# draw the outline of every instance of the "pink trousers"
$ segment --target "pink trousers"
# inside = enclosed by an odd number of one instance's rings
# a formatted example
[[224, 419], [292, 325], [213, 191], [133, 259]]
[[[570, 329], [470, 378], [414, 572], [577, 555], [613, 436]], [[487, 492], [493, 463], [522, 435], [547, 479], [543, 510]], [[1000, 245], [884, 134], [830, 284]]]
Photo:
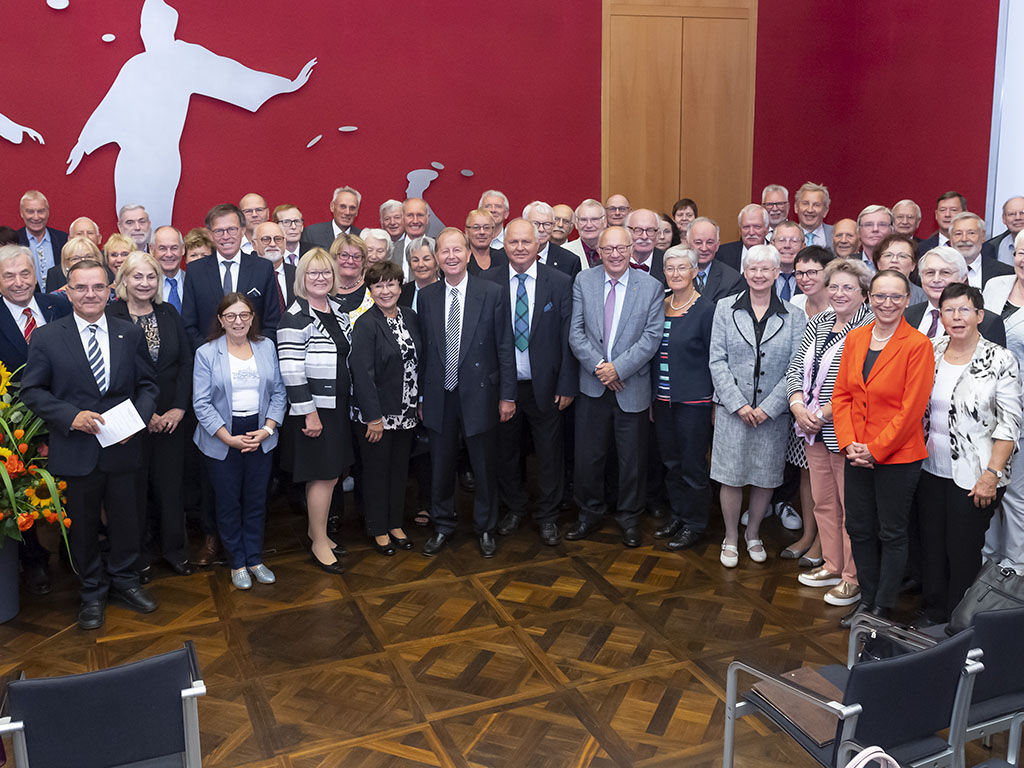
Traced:
[[857, 585], [856, 570], [851, 551], [850, 540], [845, 528], [844, 485], [844, 473], [845, 457], [840, 453], [831, 453], [819, 438], [811, 445], [805, 445], [811, 485], [811, 492], [814, 503], [814, 515], [818, 529], [825, 568], [834, 573], [840, 574], [843, 580]]

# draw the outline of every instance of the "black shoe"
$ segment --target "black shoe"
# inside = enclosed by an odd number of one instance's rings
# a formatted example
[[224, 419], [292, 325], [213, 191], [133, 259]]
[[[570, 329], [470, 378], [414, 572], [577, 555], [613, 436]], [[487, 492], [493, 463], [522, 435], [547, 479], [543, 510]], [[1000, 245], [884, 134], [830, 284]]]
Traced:
[[414, 543], [408, 538], [401, 538], [397, 537], [392, 534], [389, 534], [391, 541], [395, 547], [404, 550], [410, 550], [414, 548]]
[[138, 575], [140, 584], [143, 585], [148, 584], [152, 581], [153, 575], [152, 566], [146, 566], [138, 571]]
[[340, 575], [345, 572], [339, 562], [329, 563], [324, 563], [317, 558], [315, 554], [311, 554], [311, 562], [320, 569], [328, 573]]
[[180, 562], [171, 564], [171, 568], [178, 576], [188, 576], [195, 573], [195, 567], [189, 560], [184, 560]]
[[112, 595], [129, 608], [140, 613], [150, 613], [158, 609], [158, 603], [140, 586], [123, 590], [119, 589], [110, 591]]
[[908, 578], [902, 582], [900, 590], [902, 594], [919, 594], [922, 590], [922, 585], [919, 580], [912, 578]]
[[653, 534], [654, 538], [659, 539], [663, 539], [670, 538], [676, 535], [684, 526], [683, 521], [673, 519], [656, 530]]
[[485, 558], [491, 558], [495, 556], [497, 548], [496, 541], [493, 534], [489, 532], [485, 532], [481, 534], [480, 533], [478, 542], [481, 555]]
[[475, 481], [475, 477], [472, 471], [467, 470], [458, 474], [459, 483], [463, 489], [468, 492], [474, 492], [476, 487]]
[[548, 546], [557, 546], [560, 542], [560, 537], [557, 525], [553, 522], [548, 522], [539, 524], [539, 530], [541, 541]]
[[93, 630], [101, 628], [105, 621], [105, 604], [101, 601], [82, 601], [77, 620], [79, 628], [83, 630]]
[[565, 533], [566, 540], [573, 541], [584, 539], [601, 529], [601, 522], [588, 523], [580, 519], [576, 524]]
[[684, 526], [667, 544], [666, 547], [669, 551], [681, 551], [692, 547], [698, 543], [702, 538], [704, 534], [692, 530]]
[[871, 606], [868, 610], [869, 613], [879, 618], [886, 619], [890, 618], [891, 609], [886, 607], [876, 606]]
[[383, 545], [377, 543], [376, 538], [371, 538], [371, 542], [376, 552], [383, 556], [394, 556], [397, 551], [389, 539], [388, 543]]
[[624, 546], [631, 548], [636, 548], [641, 546], [642, 542], [642, 537], [640, 527], [633, 526], [622, 530], [621, 539]]
[[667, 517], [668, 511], [663, 503], [657, 502], [658, 503], [647, 504], [647, 513], [653, 518], [657, 520], [662, 520]]
[[926, 615], [913, 621], [910, 628], [919, 629], [924, 629], [944, 624], [948, 622], [942, 619], [937, 620]]
[[510, 512], [503, 517], [498, 526], [497, 530], [498, 534], [503, 536], [511, 534], [519, 528], [525, 516], [524, 512]]
[[52, 590], [49, 570], [46, 565], [39, 564], [39, 565], [26, 566], [23, 573], [24, 584], [27, 591], [31, 594], [39, 596], [49, 594]]
[[339, 544], [331, 549], [332, 553], [337, 557], [344, 557], [349, 554], [347, 550], [344, 545]]
[[855, 618], [859, 614], [873, 611], [874, 606], [866, 605], [863, 600], [848, 613], [841, 618], [839, 622], [839, 626], [844, 629], [849, 629], [852, 625]]
[[431, 557], [440, 553], [448, 543], [450, 535], [446, 533], [434, 533], [427, 541], [424, 545], [422, 551], [425, 556]]

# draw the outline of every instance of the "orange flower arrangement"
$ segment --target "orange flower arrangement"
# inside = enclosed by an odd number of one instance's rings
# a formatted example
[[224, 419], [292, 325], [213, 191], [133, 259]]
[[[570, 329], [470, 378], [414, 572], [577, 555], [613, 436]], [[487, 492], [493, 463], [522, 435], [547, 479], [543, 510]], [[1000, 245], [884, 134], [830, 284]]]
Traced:
[[66, 482], [53, 477], [46, 468], [48, 450], [44, 440], [47, 432], [45, 423], [29, 411], [18, 395], [18, 383], [12, 383], [12, 375], [0, 362], [0, 547], [4, 546], [7, 539], [22, 540], [22, 533], [30, 529], [41, 519], [50, 524], [57, 524], [67, 547], [67, 529], [71, 522], [64, 511]]

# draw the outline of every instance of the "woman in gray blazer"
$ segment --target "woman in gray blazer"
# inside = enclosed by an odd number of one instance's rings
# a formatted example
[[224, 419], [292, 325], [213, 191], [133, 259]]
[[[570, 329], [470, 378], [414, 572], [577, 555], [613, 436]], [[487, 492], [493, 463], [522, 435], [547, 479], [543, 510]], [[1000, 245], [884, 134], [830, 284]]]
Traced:
[[781, 484], [790, 425], [786, 372], [804, 332], [806, 314], [778, 297], [774, 288], [781, 260], [775, 246], [761, 245], [750, 248], [741, 262], [747, 289], [734, 298], [723, 299], [716, 306], [712, 330], [709, 361], [716, 402], [710, 476], [721, 484], [720, 499], [726, 530], [719, 559], [726, 568], [738, 565], [738, 530], [743, 487], [750, 484], [749, 520], [745, 534], [747, 552], [754, 562], [764, 562], [768, 556], [757, 533], [774, 488]]
[[250, 573], [261, 583], [273, 583], [276, 577], [263, 562], [262, 552], [267, 483], [271, 462], [270, 453], [278, 443], [276, 428], [285, 416], [286, 395], [273, 342], [259, 335], [254, 304], [243, 294], [233, 292], [224, 296], [217, 309], [218, 327], [209, 341], [196, 351], [193, 375], [193, 404], [198, 422], [193, 439], [206, 458], [215, 494], [215, 515], [220, 536], [232, 570], [232, 582], [237, 589], [249, 589], [252, 585]]

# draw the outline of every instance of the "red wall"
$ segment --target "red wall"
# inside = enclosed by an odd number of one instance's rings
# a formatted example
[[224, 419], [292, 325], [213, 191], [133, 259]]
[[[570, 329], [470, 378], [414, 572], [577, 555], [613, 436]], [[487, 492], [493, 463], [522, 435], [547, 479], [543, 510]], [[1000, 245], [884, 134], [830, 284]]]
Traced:
[[935, 198], [951, 188], [966, 194], [969, 209], [984, 215], [996, 39], [998, 3], [935, 3], [922, 0], [869, 0], [821, 3], [810, 0], [759, 0], [752, 198], [758, 201], [764, 184], [781, 183], [793, 191], [808, 179], [828, 186], [832, 201], [828, 222], [855, 216], [866, 204], [891, 204], [907, 196], [923, 208], [922, 236], [934, 232]]
[[[533, 198], [572, 202], [600, 193], [601, 3], [581, 0], [553, 4], [540, 0], [470, 6], [459, 0], [409, 0], [400, 4], [311, 0], [297, 5], [255, 0], [212, 3], [205, 0], [169, 0], [180, 16], [176, 37], [253, 67], [292, 78], [314, 56], [320, 60], [307, 85], [296, 93], [274, 97], [255, 113], [204, 97], [193, 96], [180, 146], [183, 165], [173, 222], [184, 229], [199, 224], [211, 204], [238, 200], [245, 191], [263, 192], [271, 206], [287, 201], [301, 205], [307, 224], [327, 219], [332, 189], [349, 183], [364, 194], [358, 224], [378, 226], [377, 207], [385, 198], [404, 198], [407, 172], [438, 162], [447, 166], [425, 196], [444, 221], [460, 224], [483, 190], [497, 186], [509, 195], [514, 213]], [[105, 236], [115, 226], [113, 172], [117, 146], [108, 145], [86, 157], [72, 176], [65, 176], [66, 161], [83, 125], [129, 57], [143, 50], [139, 32], [141, 1], [106, 3], [71, 0], [69, 9], [56, 12], [37, 0], [5, 16], [5, 96], [0, 112], [42, 133], [47, 144], [0, 142], [0, 223], [21, 227], [17, 203], [24, 189], [36, 187], [48, 194], [53, 225], [63, 229], [78, 214], [97, 219]], [[124, 115], [145, 131], [147, 114]], [[356, 133], [338, 133], [341, 125], [359, 126]], [[324, 138], [310, 150], [305, 145], [319, 133]], [[114, 43], [100, 42], [106, 32], [118, 36]]]

